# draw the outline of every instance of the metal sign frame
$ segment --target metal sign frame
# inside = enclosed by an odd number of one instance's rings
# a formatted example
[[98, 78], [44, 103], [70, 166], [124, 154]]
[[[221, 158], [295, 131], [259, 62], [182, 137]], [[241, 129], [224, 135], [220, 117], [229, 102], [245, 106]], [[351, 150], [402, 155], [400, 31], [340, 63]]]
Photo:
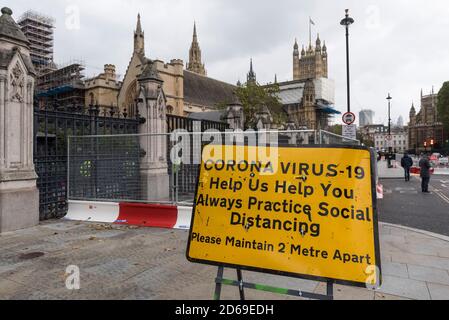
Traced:
[[[200, 166], [200, 173], [198, 177], [198, 182], [196, 186], [194, 203], [191, 220], [191, 227], [189, 231], [189, 235], [186, 253], [187, 260], [191, 262], [221, 267], [232, 268], [234, 269], [258, 272], [307, 280], [325, 282], [331, 282], [342, 285], [357, 287], [366, 287], [367, 283], [332, 278], [301, 274], [269, 269], [242, 265], [225, 263], [193, 258], [189, 256], [191, 242], [195, 220], [196, 202], [198, 195], [200, 180], [203, 170], [203, 166]], [[324, 147], [327, 149], [340, 149], [361, 150], [369, 152], [371, 163], [370, 169], [371, 177], [371, 182], [373, 218], [374, 255], [375, 253], [376, 262], [375, 266], [379, 272], [377, 285], [381, 286], [382, 282], [381, 261], [379, 238], [378, 216], [377, 207], [376, 178], [376, 171], [374, 167], [377, 161], [376, 156], [372, 149], [364, 146], [352, 146], [331, 145]], [[303, 146], [298, 149], [323, 149], [323, 146]], [[292, 146], [283, 146], [282, 148], [299, 148]], [[202, 150], [202, 154], [205, 146], [203, 143]]]

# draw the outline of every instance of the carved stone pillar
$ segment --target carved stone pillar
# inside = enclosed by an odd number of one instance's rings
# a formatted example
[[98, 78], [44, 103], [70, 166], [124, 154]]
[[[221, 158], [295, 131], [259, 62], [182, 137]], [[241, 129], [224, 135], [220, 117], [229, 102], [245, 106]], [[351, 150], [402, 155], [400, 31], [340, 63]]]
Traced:
[[33, 166], [33, 99], [34, 81], [33, 76], [29, 74], [19, 51], [15, 51], [15, 55], [7, 71], [0, 76], [0, 197], [0, 232], [11, 231], [37, 225], [39, 221], [39, 197], [36, 182], [37, 177]]
[[35, 72], [29, 54], [29, 42], [11, 16], [13, 12], [8, 8], [2, 8], [0, 20], [0, 47], [2, 51], [0, 73], [0, 233], [34, 226], [39, 223], [39, 194], [36, 185], [37, 176], [34, 169], [33, 160], [33, 101]]
[[155, 65], [149, 62], [139, 79], [140, 90], [138, 107], [140, 114], [147, 120], [139, 126], [139, 134], [146, 134], [140, 137], [140, 146], [145, 151], [145, 155], [141, 160], [141, 164], [140, 168], [141, 172], [142, 190], [144, 199], [151, 202], [168, 201], [170, 194], [170, 181], [168, 173], [167, 154], [167, 120], [166, 115], [167, 111], [166, 104], [166, 99], [162, 87], [163, 82], [159, 76]]

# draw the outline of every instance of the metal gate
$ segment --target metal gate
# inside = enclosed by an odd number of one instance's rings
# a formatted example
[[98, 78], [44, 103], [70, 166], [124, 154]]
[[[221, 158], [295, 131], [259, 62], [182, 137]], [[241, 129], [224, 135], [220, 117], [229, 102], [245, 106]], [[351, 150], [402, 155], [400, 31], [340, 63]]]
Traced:
[[[128, 118], [126, 112], [122, 114], [106, 111], [100, 113], [99, 106], [91, 106], [86, 110], [82, 107], [62, 108], [55, 106], [46, 106], [42, 108], [35, 106], [34, 111], [34, 165], [38, 176], [37, 185], [40, 195], [39, 200], [40, 220], [64, 217], [67, 209], [67, 136], [123, 134], [138, 134], [138, 125], [142, 121], [139, 115], [135, 119]], [[126, 175], [133, 175], [129, 172], [139, 172], [139, 153], [133, 153], [126, 159], [111, 159], [110, 166], [126, 169]], [[85, 158], [80, 166], [80, 170], [96, 170], [94, 159]], [[123, 160], [127, 165], [122, 165]]]
[[[183, 163], [177, 166], [172, 163], [170, 159], [170, 151], [173, 145], [173, 142], [168, 141], [167, 156], [168, 162], [169, 174], [174, 180], [172, 183], [173, 187], [171, 193], [176, 195], [178, 201], [182, 201], [185, 199], [190, 199], [195, 191], [196, 182], [199, 174], [199, 164], [185, 164]], [[167, 125], [168, 133], [181, 129], [191, 133], [196, 132], [204, 132], [210, 129], [212, 129], [223, 132], [230, 127], [226, 122], [219, 122], [207, 120], [196, 120], [189, 118], [171, 115], [167, 115]], [[195, 153], [201, 153], [201, 145], [196, 145], [192, 135], [188, 135], [183, 138], [192, 140], [190, 144], [191, 149], [189, 154], [192, 158]]]

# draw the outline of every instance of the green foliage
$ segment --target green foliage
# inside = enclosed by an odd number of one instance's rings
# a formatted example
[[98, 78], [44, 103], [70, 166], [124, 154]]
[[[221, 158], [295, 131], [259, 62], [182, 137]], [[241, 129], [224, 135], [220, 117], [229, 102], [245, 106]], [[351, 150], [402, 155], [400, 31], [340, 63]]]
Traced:
[[256, 127], [255, 115], [262, 110], [265, 105], [271, 113], [274, 123], [279, 125], [286, 122], [287, 116], [283, 110], [283, 108], [278, 96], [280, 90], [278, 84], [274, 84], [263, 87], [255, 83], [249, 83], [236, 89], [236, 94], [242, 104], [245, 117], [245, 129]]
[[334, 125], [329, 127], [327, 131], [329, 131], [330, 132], [338, 135], [342, 135], [342, 125], [340, 124], [336, 124]]
[[446, 133], [449, 134], [449, 81], [444, 83], [441, 89], [438, 94], [438, 102], [437, 107], [440, 120], [443, 123]]

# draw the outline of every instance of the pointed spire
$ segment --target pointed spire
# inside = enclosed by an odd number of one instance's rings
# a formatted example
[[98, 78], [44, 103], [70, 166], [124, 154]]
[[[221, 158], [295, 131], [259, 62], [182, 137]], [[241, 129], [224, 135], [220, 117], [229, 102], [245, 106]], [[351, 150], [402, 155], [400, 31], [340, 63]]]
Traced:
[[253, 69], [253, 65], [252, 58], [250, 60], [250, 70], [248, 74], [247, 75], [247, 83], [256, 83], [256, 75]]
[[277, 78], [277, 74], [275, 74], [275, 76], [274, 83], [277, 84], [278, 83]]
[[144, 33], [141, 26], [141, 20], [140, 13], [138, 13], [137, 20], [136, 29], [134, 33], [134, 52], [141, 53], [139, 54], [145, 55], [144, 48]]
[[193, 34], [193, 38], [191, 46], [189, 52], [189, 61], [187, 64], [187, 70], [198, 74], [205, 75], [206, 75], [206, 72], [204, 64], [202, 63], [201, 50], [199, 45], [198, 40], [196, 25], [196, 21], [194, 21]]
[[297, 50], [298, 50], [299, 46], [298, 48], [297, 38], [295, 38], [294, 49]]
[[141, 20], [140, 13], [138, 13], [137, 20], [136, 33], [138, 34], [142, 33]]
[[193, 40], [196, 41], [197, 41], [197, 34], [196, 25], [196, 21], [194, 21], [194, 25], [193, 36]]

